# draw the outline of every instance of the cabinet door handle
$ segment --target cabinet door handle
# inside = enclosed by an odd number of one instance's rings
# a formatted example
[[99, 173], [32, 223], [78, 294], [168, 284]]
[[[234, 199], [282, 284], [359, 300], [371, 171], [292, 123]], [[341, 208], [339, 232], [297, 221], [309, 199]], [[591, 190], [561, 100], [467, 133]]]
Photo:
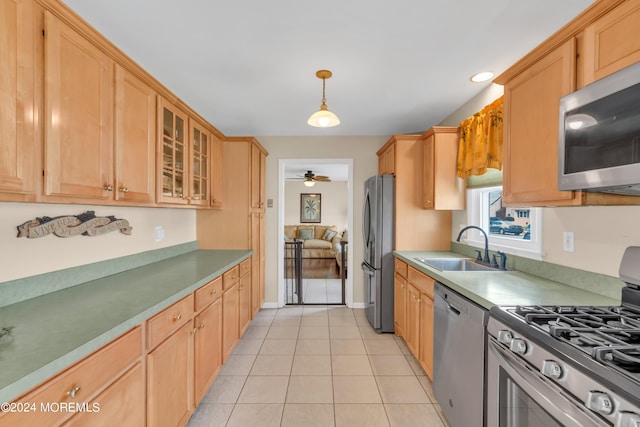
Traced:
[[127, 187], [120, 187], [119, 190], [119, 192], [126, 193], [130, 192], [129, 191]]
[[195, 335], [198, 331], [198, 328], [196, 327], [190, 332]]
[[173, 320], [174, 322], [179, 320], [183, 317], [182, 316], [180, 313], [178, 314], [177, 315], [173, 317]]
[[109, 184], [108, 185], [104, 185], [103, 187], [103, 191], [113, 191], [113, 185]]
[[202, 329], [205, 328], [205, 324], [204, 322], [202, 323], [198, 326], [198, 329]]
[[81, 387], [80, 386], [76, 386], [66, 392], [66, 394], [72, 398], [75, 398], [78, 394], [81, 389]]

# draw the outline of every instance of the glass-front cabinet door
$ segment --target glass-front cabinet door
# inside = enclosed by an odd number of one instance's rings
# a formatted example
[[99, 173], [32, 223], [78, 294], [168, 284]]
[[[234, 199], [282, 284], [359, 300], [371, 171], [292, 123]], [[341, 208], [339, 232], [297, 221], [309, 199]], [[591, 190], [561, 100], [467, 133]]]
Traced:
[[189, 182], [188, 177], [189, 169], [188, 145], [185, 140], [188, 134], [188, 117], [185, 113], [165, 100], [161, 98], [159, 123], [161, 124], [159, 155], [161, 156], [158, 168], [158, 190], [157, 198], [159, 203], [174, 203], [185, 204], [189, 203], [188, 188]]
[[210, 182], [210, 145], [211, 137], [209, 132], [195, 120], [191, 120], [190, 125], [191, 134], [190, 136], [191, 182], [189, 199], [191, 204], [209, 206]]

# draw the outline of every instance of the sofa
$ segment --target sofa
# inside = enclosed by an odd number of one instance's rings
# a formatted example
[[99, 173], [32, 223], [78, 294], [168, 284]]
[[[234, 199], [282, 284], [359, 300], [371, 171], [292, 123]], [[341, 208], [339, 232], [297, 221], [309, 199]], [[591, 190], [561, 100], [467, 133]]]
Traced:
[[[336, 226], [316, 225], [285, 225], [284, 229], [285, 241], [290, 242], [296, 239], [302, 241], [302, 258], [336, 258], [336, 244], [338, 247], [342, 234], [337, 230]], [[330, 232], [326, 234], [328, 229]]]

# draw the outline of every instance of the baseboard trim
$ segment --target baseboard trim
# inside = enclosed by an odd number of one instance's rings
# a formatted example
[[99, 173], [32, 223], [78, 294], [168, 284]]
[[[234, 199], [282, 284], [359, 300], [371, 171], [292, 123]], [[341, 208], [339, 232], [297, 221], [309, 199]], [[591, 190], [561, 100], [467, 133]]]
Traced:
[[266, 309], [275, 309], [280, 308], [277, 302], [265, 302], [262, 306], [261, 308]]
[[362, 309], [366, 308], [364, 303], [362, 302], [358, 302], [360, 303], [351, 303], [351, 306], [350, 304], [349, 308], [356, 309]]

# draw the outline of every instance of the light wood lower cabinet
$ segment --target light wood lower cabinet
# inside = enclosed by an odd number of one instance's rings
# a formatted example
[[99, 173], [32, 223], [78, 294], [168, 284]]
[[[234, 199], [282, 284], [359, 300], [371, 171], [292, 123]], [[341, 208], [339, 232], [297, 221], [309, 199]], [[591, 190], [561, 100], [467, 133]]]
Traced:
[[142, 363], [138, 363], [124, 374], [103, 392], [90, 402], [88, 407], [92, 411], [80, 412], [63, 425], [78, 427], [82, 426], [91, 427], [132, 426], [145, 426], [145, 377]]
[[394, 334], [401, 337], [405, 337], [407, 318], [406, 319], [407, 292], [407, 276], [408, 266], [405, 262], [395, 259], [394, 262]]
[[[60, 409], [72, 405], [84, 405], [89, 408], [92, 402], [99, 402], [101, 406], [100, 411], [114, 411], [113, 405], [117, 404], [117, 398], [110, 394], [110, 387], [117, 387], [120, 393], [135, 396], [135, 401], [144, 412], [144, 383], [127, 379], [125, 372], [133, 365], [140, 362], [142, 355], [142, 332], [140, 326], [113, 341], [66, 370], [15, 401], [34, 409], [29, 412], [0, 412], [0, 426], [24, 427], [59, 425], [71, 416], [73, 412]], [[117, 417], [124, 416], [125, 411], [130, 412], [133, 417], [141, 416], [135, 409], [127, 405]], [[88, 412], [82, 416], [87, 423], [93, 425], [92, 416], [96, 414]], [[115, 423], [109, 425], [126, 425], [113, 420]], [[101, 415], [95, 419], [105, 420]], [[116, 412], [122, 409], [116, 407]]]
[[199, 314], [195, 317], [195, 326], [197, 329], [195, 336], [194, 361], [195, 377], [195, 404], [197, 405], [202, 399], [215, 379], [221, 368], [222, 364], [222, 301], [220, 295], [216, 300]]
[[433, 365], [434, 302], [434, 288], [435, 280], [396, 258], [395, 263], [394, 292], [394, 320], [395, 334], [403, 338], [409, 349], [418, 361], [428, 376], [432, 379]]
[[246, 259], [240, 266], [243, 273], [239, 281], [239, 286], [238, 290], [239, 294], [239, 338], [243, 335], [249, 326], [253, 316], [252, 307], [252, 284], [251, 263], [251, 259]]
[[419, 355], [418, 359], [425, 372], [429, 378], [432, 378], [433, 368], [433, 349], [434, 323], [434, 299], [423, 293], [420, 298], [420, 305], [419, 309], [420, 313], [420, 318], [419, 351]]
[[224, 363], [232, 353], [239, 338], [239, 324], [238, 320], [239, 312], [239, 284], [237, 281], [224, 291], [222, 299], [223, 332], [222, 345], [222, 359]]
[[394, 279], [394, 334], [397, 336], [404, 337], [406, 328], [406, 309], [407, 287], [407, 280], [399, 274], [395, 272]]
[[406, 299], [406, 329], [404, 337], [406, 344], [415, 357], [419, 358], [420, 321], [420, 292], [416, 287], [409, 283], [407, 287]]
[[194, 406], [193, 393], [193, 377], [191, 373], [193, 368], [193, 342], [194, 328], [191, 321], [181, 327], [161, 344], [147, 355], [147, 422], [149, 426], [170, 427], [186, 424]]
[[[147, 320], [144, 327], [138, 326], [14, 401], [37, 406], [38, 411], [29, 413], [17, 412], [0, 412], [0, 427], [9, 426], [23, 427], [58, 425], [89, 426], [165, 426], [172, 427], [185, 425], [219, 373], [223, 363], [233, 350], [239, 338], [239, 317], [242, 312], [243, 329], [248, 328], [251, 318], [251, 259], [249, 258]], [[56, 409], [60, 405], [83, 405], [87, 410], [76, 412]], [[40, 410], [41, 403], [52, 405], [53, 410], [45, 411]]]

